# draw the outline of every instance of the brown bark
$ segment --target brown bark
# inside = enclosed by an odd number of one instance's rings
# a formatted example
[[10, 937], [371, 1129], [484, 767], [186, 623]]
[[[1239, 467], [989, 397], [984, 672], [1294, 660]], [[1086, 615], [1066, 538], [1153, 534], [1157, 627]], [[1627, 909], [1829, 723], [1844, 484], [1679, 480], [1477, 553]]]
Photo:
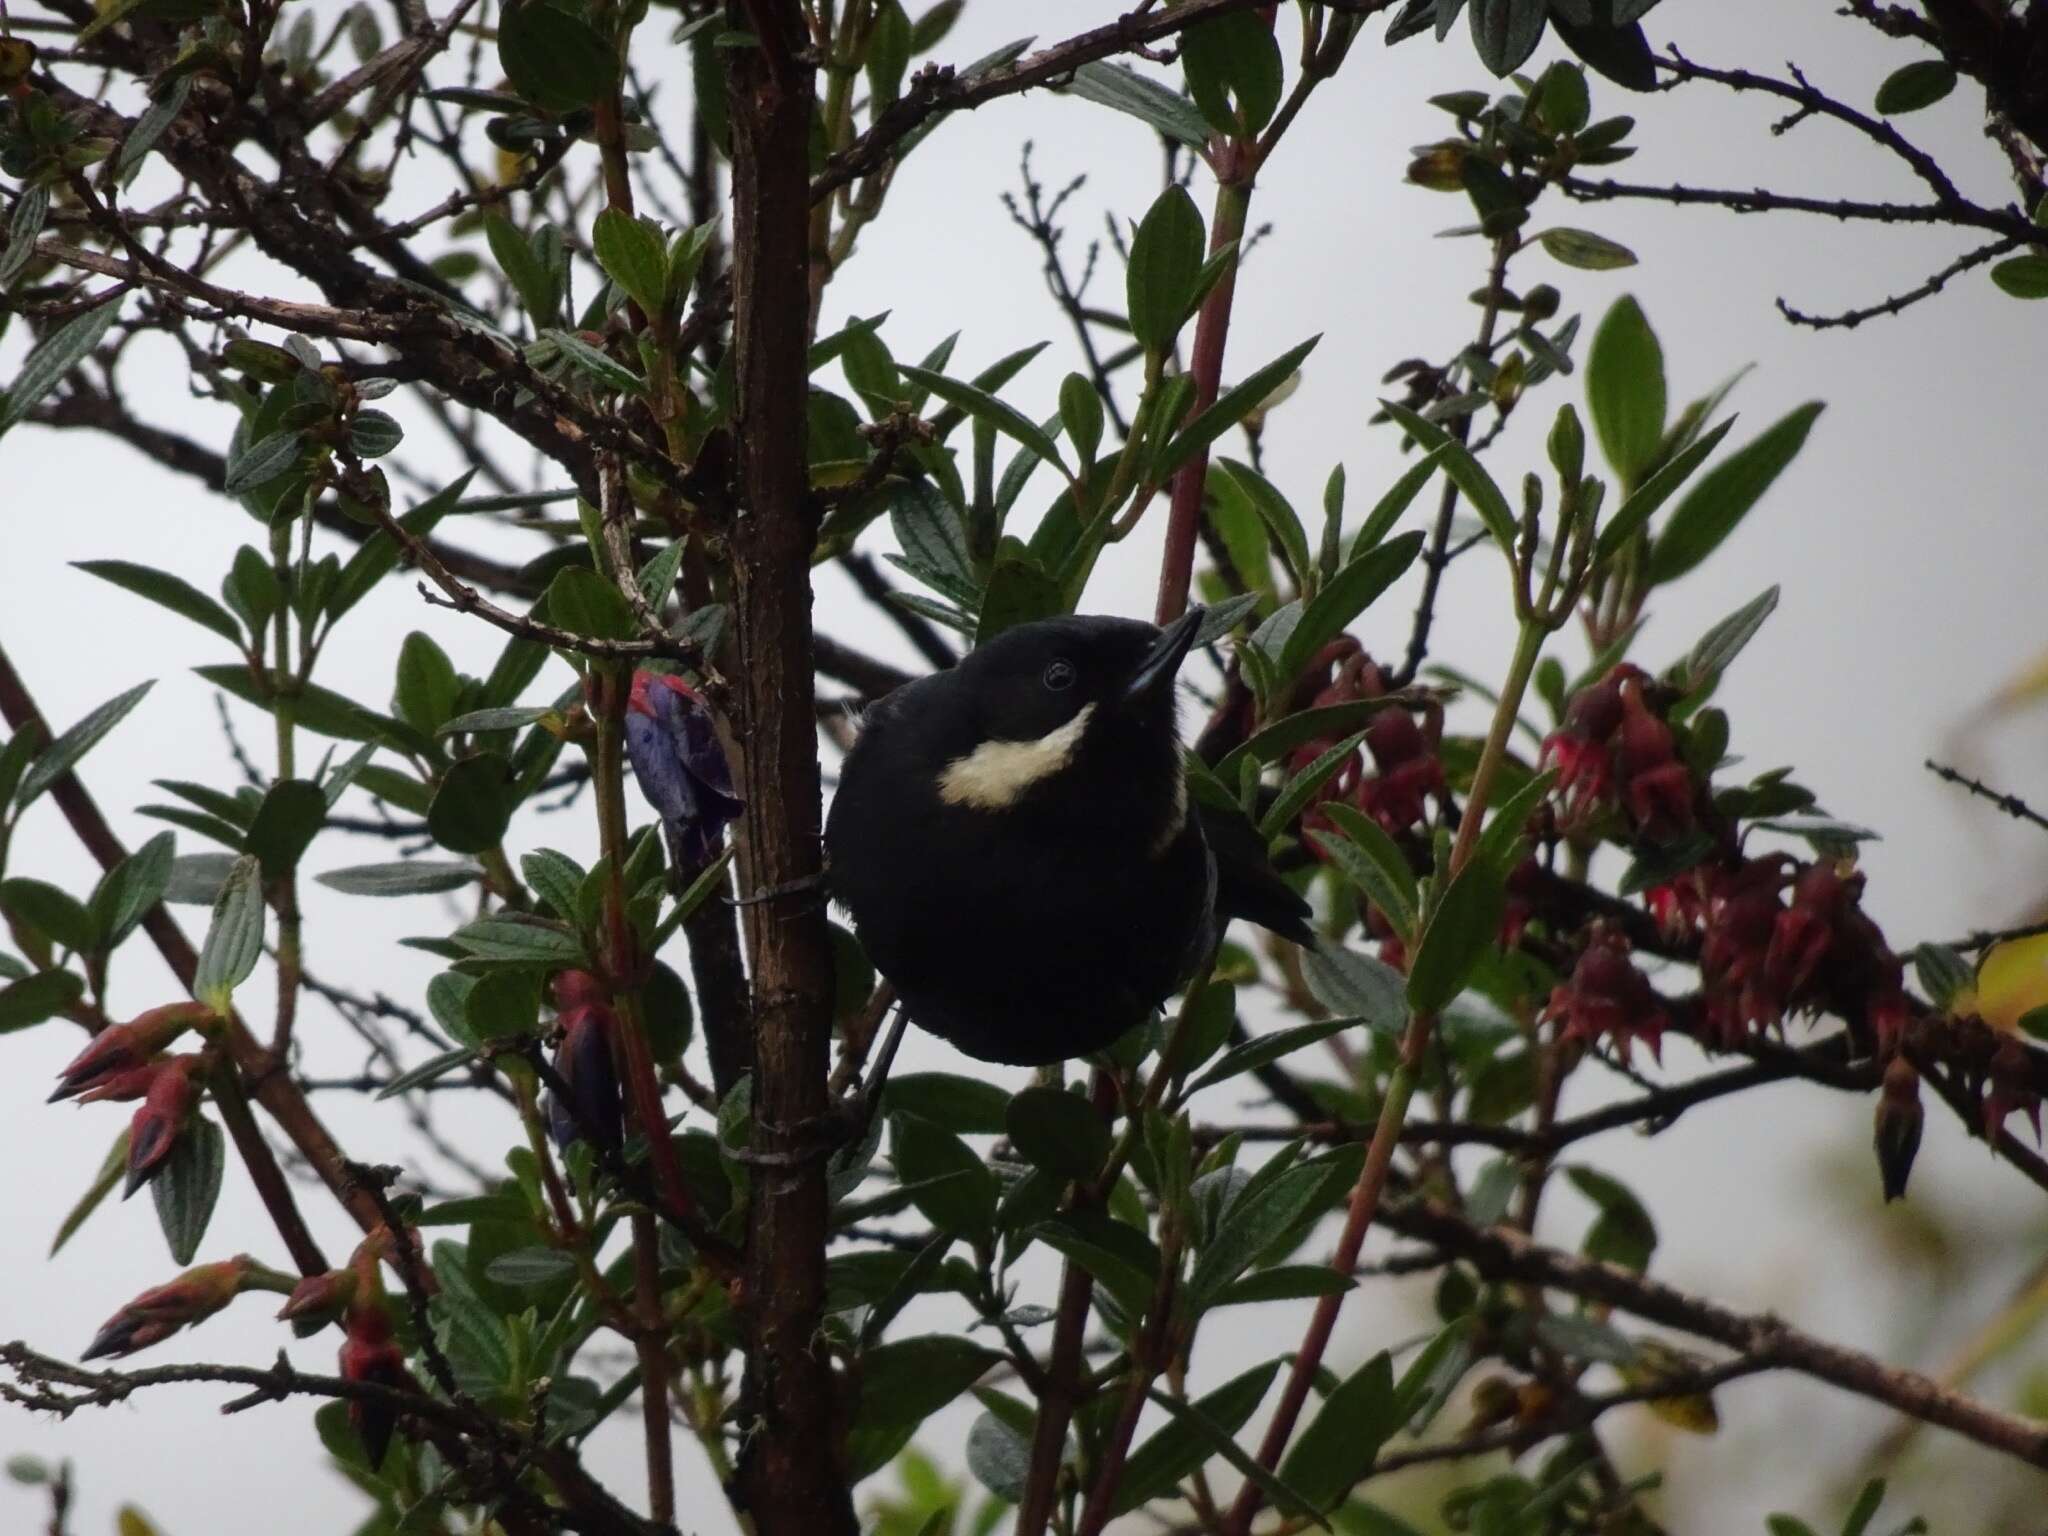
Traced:
[[832, 966], [823, 905], [814, 888], [821, 869], [821, 794], [815, 722], [809, 563], [816, 532], [805, 466], [808, 138], [815, 82], [796, 0], [733, 0], [729, 24], [753, 33], [757, 46], [727, 49], [733, 196], [734, 357], [741, 512], [731, 538], [739, 666], [733, 692], [740, 717], [743, 893], [777, 892], [742, 908], [754, 985], [753, 1175], [742, 1309], [746, 1333], [745, 1443], [738, 1490], [760, 1536], [850, 1536], [857, 1528], [839, 1454], [835, 1380], [819, 1344], [829, 1207], [823, 1158], [804, 1155], [802, 1130], [826, 1112]]

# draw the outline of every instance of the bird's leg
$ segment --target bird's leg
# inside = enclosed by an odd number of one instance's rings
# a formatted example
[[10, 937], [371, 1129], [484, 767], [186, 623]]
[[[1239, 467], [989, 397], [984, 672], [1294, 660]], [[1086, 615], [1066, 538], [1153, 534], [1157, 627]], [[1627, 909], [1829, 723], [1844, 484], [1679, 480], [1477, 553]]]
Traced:
[[899, 1004], [876, 1056], [859, 1087], [842, 1100], [832, 1113], [846, 1117], [849, 1131], [847, 1142], [857, 1143], [865, 1137], [871, 1124], [896, 1053], [899, 1048], [908, 1023], [907, 1011]]

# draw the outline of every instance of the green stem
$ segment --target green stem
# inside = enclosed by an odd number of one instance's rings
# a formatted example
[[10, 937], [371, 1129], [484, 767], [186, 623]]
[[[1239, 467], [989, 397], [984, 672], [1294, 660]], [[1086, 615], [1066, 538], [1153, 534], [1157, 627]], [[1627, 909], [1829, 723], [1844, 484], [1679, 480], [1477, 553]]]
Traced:
[[[1346, 1221], [1330, 1263], [1333, 1270], [1348, 1277], [1356, 1268], [1362, 1247], [1376, 1214], [1434, 1032], [1435, 1014], [1416, 1012], [1404, 1032], [1397, 1064], [1391, 1075], [1365, 1161], [1349, 1201]], [[1534, 619], [1525, 619], [1465, 805], [1442, 888], [1446, 888], [1468, 861], [1477, 842], [1491, 790], [1548, 630]], [[1283, 1396], [1259, 1449], [1259, 1463], [1270, 1471], [1279, 1465], [1330, 1341], [1343, 1299], [1342, 1292], [1320, 1297], [1294, 1361]], [[1257, 1483], [1245, 1482], [1224, 1529], [1232, 1536], [1246, 1536], [1264, 1497]]]

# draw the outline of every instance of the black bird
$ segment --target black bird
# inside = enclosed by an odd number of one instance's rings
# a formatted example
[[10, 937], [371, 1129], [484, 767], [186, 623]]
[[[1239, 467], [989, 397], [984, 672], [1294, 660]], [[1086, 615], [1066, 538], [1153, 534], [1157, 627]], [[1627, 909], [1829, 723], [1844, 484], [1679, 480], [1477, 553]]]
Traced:
[[903, 685], [872, 705], [844, 767], [825, 830], [833, 895], [851, 915], [872, 963], [895, 987], [911, 1020], [980, 1060], [1036, 1065], [1088, 1054], [1109, 1046], [1193, 976], [1228, 916], [1246, 916], [1306, 945], [1308, 907], [1265, 863], [1263, 846], [1245, 825], [1214, 850], [1200, 808], [1192, 810], [1176, 732], [1176, 674], [1201, 625], [1199, 608], [1164, 629], [1124, 618], [1074, 616], [1013, 626], [949, 670]]

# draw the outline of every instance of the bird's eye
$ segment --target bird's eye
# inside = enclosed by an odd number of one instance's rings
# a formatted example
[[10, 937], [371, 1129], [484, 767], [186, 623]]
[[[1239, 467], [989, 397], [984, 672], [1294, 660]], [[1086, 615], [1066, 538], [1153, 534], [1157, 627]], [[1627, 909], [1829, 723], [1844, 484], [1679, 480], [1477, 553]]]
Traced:
[[1063, 691], [1072, 686], [1076, 678], [1076, 671], [1071, 663], [1063, 659], [1056, 659], [1047, 666], [1042, 676], [1043, 685], [1050, 690]]

